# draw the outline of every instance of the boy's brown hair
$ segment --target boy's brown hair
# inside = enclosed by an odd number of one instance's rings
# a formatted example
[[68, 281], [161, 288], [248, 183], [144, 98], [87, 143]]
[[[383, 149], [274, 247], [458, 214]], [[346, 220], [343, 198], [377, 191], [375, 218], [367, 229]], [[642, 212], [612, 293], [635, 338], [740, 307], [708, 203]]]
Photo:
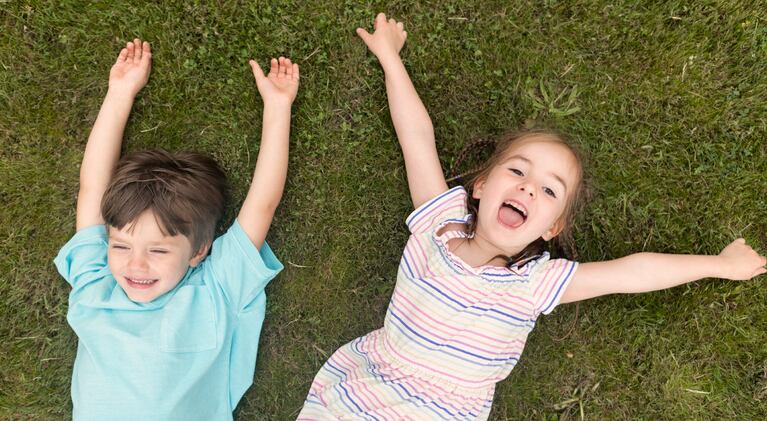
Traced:
[[514, 145], [522, 140], [537, 137], [566, 146], [574, 156], [578, 164], [578, 184], [570, 196], [566, 207], [561, 217], [565, 226], [559, 234], [547, 242], [541, 238], [534, 241], [517, 254], [513, 256], [505, 256], [508, 260], [509, 267], [519, 264], [546, 251], [552, 252], [553, 257], [563, 257], [573, 259], [577, 257], [577, 250], [572, 233], [575, 216], [582, 210], [589, 195], [583, 169], [584, 163], [582, 154], [563, 134], [551, 129], [529, 129], [505, 134], [495, 142], [495, 150], [479, 171], [467, 180], [465, 187], [468, 193], [467, 205], [469, 212], [472, 216], [467, 228], [468, 233], [474, 233], [476, 226], [477, 213], [479, 206], [479, 200], [472, 197], [475, 183], [480, 180], [487, 178], [491, 170], [506, 158], [508, 150]]
[[172, 236], [180, 234], [189, 238], [194, 252], [198, 252], [213, 242], [216, 225], [223, 214], [227, 193], [226, 176], [216, 162], [209, 156], [191, 152], [170, 153], [163, 150], [150, 150], [132, 153], [121, 159], [101, 202], [101, 213], [107, 225], [120, 229], [135, 222], [140, 214], [147, 210], [152, 210], [162, 234]]

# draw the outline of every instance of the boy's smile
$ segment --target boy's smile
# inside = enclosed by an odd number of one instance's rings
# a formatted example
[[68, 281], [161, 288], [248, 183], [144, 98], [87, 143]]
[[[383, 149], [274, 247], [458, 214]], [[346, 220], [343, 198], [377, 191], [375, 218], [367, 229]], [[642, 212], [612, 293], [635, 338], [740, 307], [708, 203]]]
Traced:
[[109, 237], [108, 263], [113, 276], [131, 300], [138, 302], [149, 302], [173, 289], [183, 277], [190, 266], [196, 266], [206, 254], [207, 248], [195, 254], [188, 238], [182, 235], [170, 236], [163, 234], [152, 210], [146, 210], [131, 224], [127, 225], [120, 230], [109, 226]]

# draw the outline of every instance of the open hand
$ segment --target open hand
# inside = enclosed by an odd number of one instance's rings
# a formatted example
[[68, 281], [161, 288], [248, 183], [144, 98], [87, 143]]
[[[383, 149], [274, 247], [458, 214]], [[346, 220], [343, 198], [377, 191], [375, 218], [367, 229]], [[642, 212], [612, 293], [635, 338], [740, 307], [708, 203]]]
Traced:
[[767, 264], [767, 259], [756, 252], [747, 244], [743, 238], [739, 238], [732, 242], [721, 251], [719, 255], [723, 263], [723, 278], [735, 280], [747, 280], [766, 272], [765, 264]]
[[115, 63], [110, 70], [109, 83], [109, 89], [112, 91], [119, 91], [134, 96], [145, 86], [148, 80], [151, 68], [151, 49], [149, 43], [136, 38], [132, 42], [128, 42], [119, 54]]
[[392, 56], [398, 56], [404, 44], [407, 37], [407, 33], [402, 22], [398, 22], [392, 18], [387, 20], [385, 13], [379, 13], [376, 17], [374, 23], [374, 32], [372, 35], [362, 28], [357, 28], [356, 32], [371, 51], [381, 61], [385, 60]]
[[282, 57], [278, 59], [272, 58], [270, 70], [267, 77], [255, 60], [250, 60], [250, 64], [256, 81], [257, 87], [264, 103], [275, 103], [291, 105], [297, 94], [299, 83], [299, 66], [295, 63], [291, 63], [290, 59]]

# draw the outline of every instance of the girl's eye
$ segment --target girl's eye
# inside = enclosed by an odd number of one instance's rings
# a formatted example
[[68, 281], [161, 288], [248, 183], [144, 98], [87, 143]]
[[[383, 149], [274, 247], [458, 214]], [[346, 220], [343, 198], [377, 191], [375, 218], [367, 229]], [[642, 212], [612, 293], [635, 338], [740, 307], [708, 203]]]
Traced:
[[518, 176], [523, 176], [524, 174], [523, 172], [515, 168], [509, 168], [509, 170], [513, 173]]
[[543, 189], [545, 194], [546, 194], [554, 198], [556, 198], [556, 196], [555, 192], [551, 189], [547, 187], [544, 187]]

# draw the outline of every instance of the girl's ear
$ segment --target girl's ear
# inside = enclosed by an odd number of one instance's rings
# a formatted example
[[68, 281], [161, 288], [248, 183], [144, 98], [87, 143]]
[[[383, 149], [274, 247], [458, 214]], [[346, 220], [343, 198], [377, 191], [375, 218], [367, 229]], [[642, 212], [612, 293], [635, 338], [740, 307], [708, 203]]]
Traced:
[[479, 179], [477, 180], [476, 180], [473, 186], [472, 193], [472, 197], [475, 199], [481, 199], [482, 194], [484, 186], [486, 181], [483, 179]]
[[546, 242], [557, 236], [564, 228], [566, 223], [564, 218], [559, 218], [552, 226], [552, 227], [548, 230], [541, 236]]
[[207, 255], [211, 245], [210, 243], [206, 243], [200, 247], [199, 251], [191, 258], [189, 262], [189, 266], [196, 267]]

